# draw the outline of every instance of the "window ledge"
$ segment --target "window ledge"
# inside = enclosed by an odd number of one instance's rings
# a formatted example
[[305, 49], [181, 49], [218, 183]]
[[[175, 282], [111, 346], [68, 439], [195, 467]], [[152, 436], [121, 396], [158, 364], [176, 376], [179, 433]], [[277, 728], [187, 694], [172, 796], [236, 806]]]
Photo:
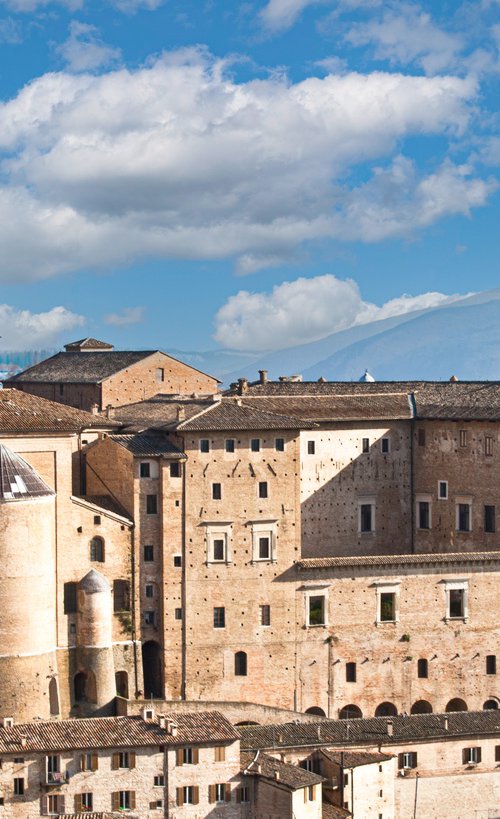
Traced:
[[377, 620], [376, 622], [376, 626], [395, 626], [399, 624], [399, 618], [394, 619], [396, 620]]
[[460, 617], [455, 617], [445, 616], [444, 620], [446, 624], [447, 623], [453, 623], [460, 622], [467, 623], [470, 617], [466, 616]]

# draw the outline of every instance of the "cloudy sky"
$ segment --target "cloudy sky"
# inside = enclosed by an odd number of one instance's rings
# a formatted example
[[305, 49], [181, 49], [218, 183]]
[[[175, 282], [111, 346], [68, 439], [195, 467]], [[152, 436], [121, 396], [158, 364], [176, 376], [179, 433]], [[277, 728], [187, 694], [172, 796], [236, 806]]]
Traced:
[[499, 132], [500, 0], [393, 2], [378, 0], [167, 0], [0, 0], [0, 38], [3, 57], [0, 70], [0, 320], [3, 349], [55, 345], [89, 333], [127, 347], [273, 349], [319, 338], [355, 324], [449, 301], [461, 294], [499, 286], [500, 137]]

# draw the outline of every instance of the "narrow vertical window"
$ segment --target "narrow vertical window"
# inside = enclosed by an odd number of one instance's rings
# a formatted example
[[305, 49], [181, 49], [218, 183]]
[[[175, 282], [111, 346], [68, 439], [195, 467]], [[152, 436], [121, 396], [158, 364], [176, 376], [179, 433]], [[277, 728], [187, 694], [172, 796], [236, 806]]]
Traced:
[[485, 436], [485, 455], [488, 456], [492, 456], [493, 454], [493, 440], [492, 436]]
[[315, 453], [315, 441], [310, 439], [307, 443], [307, 454], [312, 455], [316, 454]]
[[365, 437], [366, 438], [362, 438], [362, 452], [364, 453], [368, 453], [370, 448], [369, 442], [369, 438]]
[[266, 604], [264, 605], [260, 605], [260, 624], [263, 626], [270, 626], [271, 622], [270, 609], [270, 605]]
[[281, 452], [285, 451], [285, 442], [284, 438], [276, 438], [275, 441], [275, 450]]
[[226, 439], [225, 442], [225, 451], [228, 453], [234, 453], [235, 451], [235, 440], [233, 439]]
[[347, 662], [346, 665], [346, 682], [350, 682], [352, 683], [356, 682], [356, 662]]
[[423, 658], [418, 660], [417, 667], [417, 673], [419, 678], [428, 678], [428, 660]]
[[259, 482], [259, 498], [263, 499], [267, 499], [268, 497], [268, 485], [267, 481], [263, 481]]
[[212, 486], [212, 499], [215, 500], [221, 500], [222, 498], [222, 490], [221, 483], [213, 483]]
[[427, 501], [418, 501], [418, 525], [420, 529], [424, 529], [426, 530], [430, 529], [430, 503]]
[[247, 655], [244, 651], [240, 651], [235, 653], [235, 676], [247, 676]]
[[496, 655], [486, 655], [486, 675], [496, 675]]
[[438, 483], [438, 498], [442, 500], [444, 500], [448, 499], [448, 482], [441, 479]]
[[467, 430], [463, 429], [462, 428], [459, 432], [459, 444], [462, 448], [467, 446]]
[[381, 440], [381, 449], [382, 453], [386, 454], [390, 452], [390, 439], [387, 437], [383, 437]]
[[254, 452], [259, 452], [261, 447], [261, 444], [260, 439], [256, 438], [252, 439], [251, 438], [250, 447], [251, 451]]
[[485, 532], [490, 533], [494, 533], [496, 530], [496, 514], [494, 505], [484, 505], [484, 528]]

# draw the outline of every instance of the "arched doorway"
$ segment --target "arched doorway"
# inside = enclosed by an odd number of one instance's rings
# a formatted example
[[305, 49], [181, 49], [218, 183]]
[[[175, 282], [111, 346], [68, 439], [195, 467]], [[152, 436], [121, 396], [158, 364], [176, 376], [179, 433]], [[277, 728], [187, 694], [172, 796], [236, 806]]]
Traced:
[[58, 692], [57, 681], [53, 676], [49, 683], [49, 701], [50, 713], [52, 716], [56, 716], [60, 714], [59, 703], [59, 697]]
[[427, 714], [432, 713], [433, 710], [431, 704], [427, 701], [423, 700], [419, 700], [414, 703], [411, 707], [410, 713], [411, 715], [418, 714]]
[[124, 698], [128, 699], [129, 695], [128, 680], [128, 673], [125, 671], [120, 671], [115, 674], [116, 687], [116, 691], [118, 695]]
[[377, 706], [375, 713], [375, 717], [379, 717], [384, 716], [384, 717], [397, 716], [397, 708], [393, 703], [385, 701]]
[[355, 719], [362, 718], [363, 715], [361, 710], [357, 705], [349, 704], [341, 709], [339, 713], [339, 719]]
[[497, 700], [495, 699], [488, 699], [483, 705], [483, 710], [496, 710], [499, 708], [499, 704]]
[[314, 706], [307, 709], [306, 709], [305, 713], [307, 714], [316, 715], [322, 717], [326, 717], [326, 715], [323, 709], [319, 707], [315, 706]]
[[455, 698], [450, 700], [446, 706], [445, 712], [463, 712], [468, 710], [467, 705], [464, 700], [459, 698]]
[[162, 653], [160, 645], [155, 641], [151, 640], [144, 643], [142, 647], [143, 677], [144, 675], [144, 697], [163, 698], [162, 671]]
[[77, 673], [74, 678], [74, 699], [76, 703], [82, 702], [95, 703], [97, 702], [96, 680], [93, 671], [84, 672], [82, 671]]

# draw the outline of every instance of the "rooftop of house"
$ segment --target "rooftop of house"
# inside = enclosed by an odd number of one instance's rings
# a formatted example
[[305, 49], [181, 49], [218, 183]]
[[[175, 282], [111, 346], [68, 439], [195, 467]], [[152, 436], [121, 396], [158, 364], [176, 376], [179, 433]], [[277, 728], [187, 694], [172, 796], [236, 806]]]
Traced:
[[153, 720], [145, 720], [141, 717], [108, 717], [73, 719], [58, 721], [40, 721], [22, 724], [15, 724], [10, 727], [0, 727], [0, 753], [9, 754], [86, 749], [99, 749], [128, 748], [164, 745], [202, 744], [233, 741], [239, 739], [239, 733], [221, 713], [216, 711], [215, 712], [181, 713], [164, 715], [177, 726], [177, 732], [173, 734]]
[[391, 754], [386, 754], [379, 752], [351, 751], [340, 751], [336, 749], [328, 748], [322, 748], [321, 752], [327, 759], [344, 768], [353, 768], [373, 764], [379, 764], [390, 760], [395, 757]]
[[364, 718], [345, 720], [330, 720], [326, 719], [313, 723], [289, 723], [277, 725], [249, 726], [238, 727], [242, 737], [241, 748], [245, 750], [267, 750], [285, 748], [336, 746], [337, 748], [364, 745], [392, 745], [404, 742], [444, 739], [472, 736], [477, 738], [491, 736], [500, 737], [500, 711], [480, 711], [478, 712], [452, 712], [445, 714], [428, 714], [404, 716]]
[[92, 384], [99, 383], [113, 375], [145, 359], [154, 354], [157, 350], [137, 351], [117, 351], [104, 349], [97, 351], [86, 351], [60, 352], [41, 362], [8, 379], [5, 383], [85, 383]]
[[198, 414], [178, 424], [178, 429], [182, 431], [241, 431], [282, 429], [286, 430], [290, 429], [295, 430], [304, 426], [304, 422], [291, 417], [287, 414], [267, 411], [259, 406], [258, 407], [241, 402], [237, 399], [223, 399], [212, 403]]
[[115, 349], [113, 345], [103, 341], [91, 337], [87, 337], [64, 345], [66, 352], [77, 351], [111, 350]]
[[121, 434], [113, 434], [108, 437], [116, 443], [125, 448], [135, 456], [143, 458], [161, 456], [165, 458], [174, 460], [185, 459], [184, 453], [172, 443], [164, 433], [151, 430], [137, 433]]
[[296, 765], [283, 762], [271, 756], [261, 752], [253, 753], [241, 752], [241, 767], [245, 774], [257, 776], [280, 783], [283, 786], [291, 790], [295, 790], [322, 783], [325, 779], [318, 774], [306, 770]]
[[43, 433], [76, 432], [86, 429], [117, 429], [121, 424], [104, 417], [71, 407], [12, 388], [5, 388], [0, 390], [0, 433]]
[[141, 431], [149, 428], [174, 429], [180, 421], [188, 419], [214, 404], [213, 396], [189, 396], [160, 394], [146, 400], [115, 408], [113, 412], [114, 419], [120, 421], [126, 431]]
[[296, 566], [299, 571], [325, 569], [336, 570], [334, 569], [369, 567], [381, 567], [379, 568], [406, 566], [436, 566], [454, 564], [482, 563], [484, 564], [500, 562], [500, 551], [491, 551], [478, 552], [432, 553], [352, 556], [306, 558], [297, 561]]

